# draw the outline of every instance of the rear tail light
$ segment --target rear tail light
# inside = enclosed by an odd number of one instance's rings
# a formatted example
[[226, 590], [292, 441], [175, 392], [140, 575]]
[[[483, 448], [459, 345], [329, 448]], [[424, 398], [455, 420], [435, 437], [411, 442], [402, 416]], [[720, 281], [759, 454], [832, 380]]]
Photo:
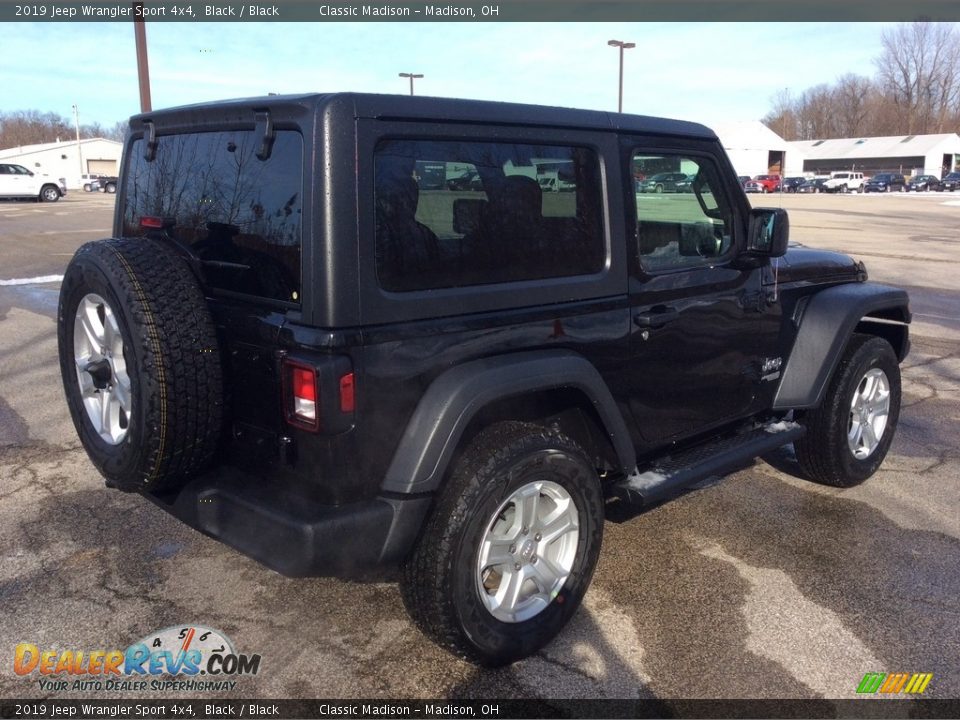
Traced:
[[286, 408], [288, 422], [292, 425], [315, 431], [319, 429], [319, 416], [317, 371], [314, 367], [287, 360], [284, 363], [284, 384], [287, 389]]
[[149, 229], [158, 229], [169, 230], [174, 228], [177, 224], [177, 218], [168, 216], [164, 217], [158, 216], [141, 216], [139, 223], [142, 228]]
[[340, 377], [340, 411], [343, 413], [353, 413], [355, 409], [354, 374], [351, 372]]
[[354, 375], [349, 358], [341, 357], [318, 360], [316, 364], [307, 361], [285, 357], [282, 362], [283, 403], [286, 420], [292, 426], [315, 432], [321, 431], [325, 434], [335, 434], [348, 430], [352, 425], [356, 404]]

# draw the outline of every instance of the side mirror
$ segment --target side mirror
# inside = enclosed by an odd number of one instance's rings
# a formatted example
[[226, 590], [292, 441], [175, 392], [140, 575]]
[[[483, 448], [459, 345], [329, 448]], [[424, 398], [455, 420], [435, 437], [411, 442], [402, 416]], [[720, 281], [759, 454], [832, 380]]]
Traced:
[[787, 212], [783, 209], [757, 208], [751, 211], [749, 218], [747, 249], [747, 254], [756, 257], [781, 257], [786, 253], [789, 237], [789, 221]]

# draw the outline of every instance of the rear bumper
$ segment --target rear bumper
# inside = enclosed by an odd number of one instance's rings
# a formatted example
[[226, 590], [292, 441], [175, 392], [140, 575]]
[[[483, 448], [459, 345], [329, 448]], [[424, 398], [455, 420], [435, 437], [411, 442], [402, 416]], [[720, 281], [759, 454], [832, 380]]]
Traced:
[[367, 501], [338, 506], [321, 505], [301, 495], [281, 489], [270, 481], [227, 468], [203, 476], [186, 485], [175, 497], [147, 495], [150, 500], [191, 527], [216, 539], [284, 575], [294, 577], [367, 574], [372, 570], [389, 567], [402, 560], [412, 547], [429, 508], [431, 496], [383, 496]]

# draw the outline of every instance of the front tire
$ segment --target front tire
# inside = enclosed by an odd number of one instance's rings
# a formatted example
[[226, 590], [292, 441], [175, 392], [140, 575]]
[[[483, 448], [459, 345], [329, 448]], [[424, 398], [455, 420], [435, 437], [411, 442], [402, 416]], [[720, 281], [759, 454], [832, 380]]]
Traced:
[[41, 189], [39, 197], [42, 202], [55, 202], [59, 200], [61, 196], [61, 194], [58, 188], [52, 185], [47, 185]]
[[896, 430], [901, 402], [901, 376], [897, 358], [890, 344], [884, 339], [866, 335], [853, 335], [819, 408], [806, 412], [798, 419], [807, 429], [807, 434], [795, 444], [797, 460], [807, 477], [817, 482], [837, 487], [851, 487], [859, 484], [874, 474], [886, 456]]
[[456, 464], [413, 553], [405, 565], [401, 588], [406, 607], [421, 631], [451, 652], [484, 666], [501, 666], [531, 655], [555, 637], [577, 610], [594, 572], [601, 545], [604, 518], [602, 494], [597, 473], [586, 453], [571, 439], [559, 432], [528, 423], [505, 422], [490, 426], [475, 437]]

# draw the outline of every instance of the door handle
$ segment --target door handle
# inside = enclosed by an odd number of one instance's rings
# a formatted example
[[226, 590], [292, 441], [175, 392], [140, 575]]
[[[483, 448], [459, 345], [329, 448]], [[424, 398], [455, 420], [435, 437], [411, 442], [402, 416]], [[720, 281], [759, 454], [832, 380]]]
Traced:
[[634, 317], [635, 324], [639, 327], [659, 327], [679, 318], [679, 313], [677, 309], [673, 307], [663, 306], [655, 306], [650, 311], [638, 313]]

